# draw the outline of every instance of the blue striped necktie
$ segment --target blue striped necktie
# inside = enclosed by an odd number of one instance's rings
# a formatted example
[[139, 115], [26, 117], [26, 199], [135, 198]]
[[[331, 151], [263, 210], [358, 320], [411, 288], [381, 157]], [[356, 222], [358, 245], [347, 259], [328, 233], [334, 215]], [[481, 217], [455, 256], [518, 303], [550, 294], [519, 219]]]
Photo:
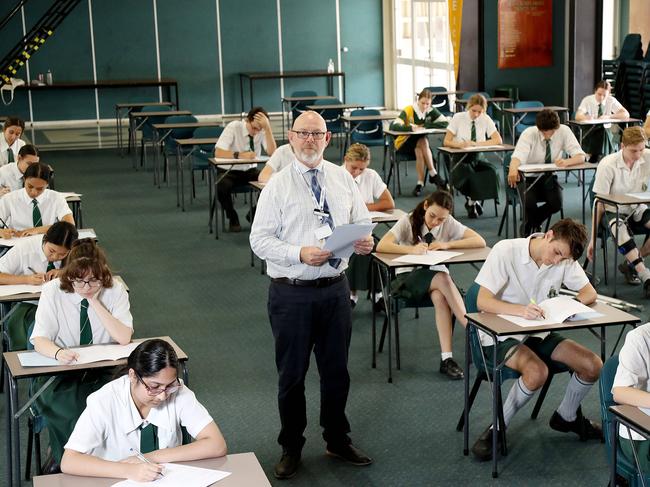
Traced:
[[[315, 169], [311, 169], [307, 172], [311, 174], [311, 189], [317, 202], [320, 203], [322, 190], [317, 176], [319, 172]], [[328, 204], [326, 198], [323, 198], [323, 201], [321, 210], [329, 215], [321, 222], [324, 224], [328, 224], [332, 230], [334, 227], [334, 223], [329, 210]], [[341, 262], [341, 258], [332, 258], [328, 259], [328, 263], [334, 268], [338, 268]]]

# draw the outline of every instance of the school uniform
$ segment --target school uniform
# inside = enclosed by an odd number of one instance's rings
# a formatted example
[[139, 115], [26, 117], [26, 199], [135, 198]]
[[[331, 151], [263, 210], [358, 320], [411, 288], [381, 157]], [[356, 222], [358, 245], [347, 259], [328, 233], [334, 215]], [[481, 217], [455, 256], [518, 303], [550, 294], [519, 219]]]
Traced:
[[[391, 130], [407, 132], [411, 132], [413, 125], [419, 125], [428, 128], [445, 128], [448, 122], [446, 117], [439, 112], [435, 107], [431, 106], [426, 112], [422, 112], [416, 103], [404, 108], [396, 119], [390, 125]], [[428, 135], [426, 134], [399, 135], [395, 140], [394, 145], [398, 152], [407, 156], [415, 158], [415, 154], [414, 150], [419, 139]]]
[[[368, 255], [364, 255], [352, 254], [345, 272], [349, 281], [350, 289], [355, 290], [365, 290], [370, 289], [370, 269], [372, 258]], [[354, 180], [365, 203], [371, 204], [378, 200], [387, 188], [387, 186], [376, 171], [367, 167], [362, 173], [357, 176]]]
[[[59, 269], [62, 261], [49, 262], [43, 250], [43, 235], [37, 235], [23, 238], [5, 254], [0, 259], [0, 273], [15, 275], [29, 275], [35, 273], [45, 273], [52, 269]], [[10, 340], [10, 350], [22, 350], [27, 348], [27, 335], [29, 328], [33, 325], [38, 301], [16, 303], [12, 309], [6, 323], [6, 327]]]
[[276, 173], [288, 166], [290, 166], [295, 158], [292, 148], [290, 144], [286, 144], [277, 148], [266, 163], [266, 166], [271, 167], [274, 173]]
[[157, 449], [171, 448], [182, 445], [182, 433], [181, 426], [185, 427], [188, 433], [194, 438], [213, 421], [205, 407], [199, 403], [192, 391], [185, 384], [175, 393], [168, 396], [167, 400], [157, 407], [152, 407], [146, 419], [141, 417], [131, 395], [131, 385], [128, 375], [124, 375], [106, 384], [87, 398], [87, 406], [79, 418], [65, 448], [111, 461], [119, 461], [134, 455], [131, 449], [149, 454], [148, 448], [143, 448], [145, 442], [142, 431], [150, 425], [155, 426]]
[[[0, 217], [8, 227], [17, 230], [23, 230], [33, 228], [37, 226], [47, 226], [63, 219], [64, 216], [73, 214], [62, 194], [46, 188], [35, 200], [37, 205], [34, 204], [34, 200], [28, 196], [27, 191], [23, 188], [9, 193], [0, 199]], [[41, 218], [41, 224], [36, 225], [34, 207], [38, 207]]]
[[[647, 323], [628, 332], [624, 344], [619, 353], [619, 363], [614, 380], [612, 390], [616, 387], [630, 387], [650, 393], [650, 364], [647, 359], [650, 342], [650, 324]], [[634, 458], [632, 450], [634, 444], [642, 471], [646, 473], [650, 472], [650, 443], [641, 435], [621, 424], [619, 428], [619, 443], [624, 454], [630, 462], [634, 463]]]
[[[225, 165], [217, 166], [219, 184], [218, 182], [217, 188], [219, 201], [231, 224], [239, 224], [239, 219], [232, 202], [232, 192], [233, 188], [258, 179], [259, 172], [256, 164], [242, 164], [233, 166]], [[232, 121], [226, 126], [215, 147], [226, 151], [241, 152], [253, 151], [257, 157], [261, 156], [262, 148], [266, 151], [265, 131], [261, 131], [253, 136], [249, 135], [245, 121]]]
[[[554, 164], [557, 159], [565, 158], [565, 154], [571, 157], [585, 154], [570, 128], [565, 125], [560, 125], [553, 135], [548, 144], [538, 127], [528, 127], [521, 135], [512, 154], [512, 159], [518, 159], [522, 166], [541, 163]], [[542, 223], [562, 208], [562, 187], [554, 173], [548, 173], [537, 180], [537, 176], [527, 178], [528, 190], [525, 199], [523, 193], [524, 181], [520, 182], [518, 186], [521, 201], [526, 205], [526, 220], [525, 225], [527, 231], [541, 228]], [[545, 202], [543, 206], [537, 207], [537, 202]]]
[[0, 187], [6, 187], [13, 191], [20, 189], [24, 187], [24, 183], [23, 174], [18, 168], [17, 163], [13, 162], [0, 167]]
[[4, 135], [0, 135], [0, 166], [3, 166], [8, 163], [17, 161], [19, 151], [26, 143], [25, 141], [19, 138], [15, 140], [13, 144], [10, 146], [5, 139]]
[[[395, 293], [406, 299], [417, 301], [428, 298], [429, 294], [428, 289], [432, 278], [439, 272], [449, 273], [447, 267], [443, 264], [432, 266], [427, 269], [400, 268], [396, 270], [396, 278], [391, 284], [391, 290]], [[422, 242], [447, 242], [462, 239], [468, 228], [453, 217], [449, 215], [442, 224], [430, 230], [423, 222], [419, 232], [419, 236]], [[411, 213], [401, 217], [398, 221], [389, 231], [394, 237], [397, 245], [414, 245], [418, 243], [413, 241], [413, 237], [411, 225]]]
[[[554, 265], [537, 265], [530, 255], [529, 246], [532, 238], [542, 238], [544, 234], [540, 233], [523, 238], [503, 240], [494, 245], [475, 280], [476, 283], [493, 293], [497, 299], [510, 303], [526, 305], [532, 301], [539, 303], [558, 294], [563, 284], [570, 290], [578, 291], [588, 284], [589, 280], [579, 263], [570, 259], [566, 259]], [[497, 358], [500, 362], [505, 358], [507, 351], [527, 337], [526, 344], [534, 350], [543, 360], [548, 361], [553, 350], [564, 338], [560, 334], [553, 332], [543, 332], [530, 335], [523, 334], [506, 337], [498, 337]], [[479, 331], [480, 342], [486, 349], [486, 358], [491, 364], [493, 340], [489, 335]]]
[[[84, 307], [84, 300], [78, 294], [65, 292], [60, 287], [60, 280], [57, 278], [43, 285], [41, 295], [35, 317], [35, 323], [30, 339], [33, 344], [34, 337], [45, 337], [64, 349], [81, 345], [109, 343], [113, 341], [94, 310], [91, 306]], [[53, 458], [59, 463], [63, 452], [63, 448], [78, 418], [84, 409], [87, 396], [98, 389], [110, 380], [113, 371], [89, 371], [59, 377], [44, 392], [35, 403], [39, 413], [46, 418]], [[98, 298], [111, 315], [127, 326], [132, 328], [133, 324], [128, 295], [124, 285], [114, 279], [112, 288], [102, 288]], [[87, 319], [82, 319], [82, 315], [87, 309]], [[44, 381], [36, 380], [39, 385]]]
[[[597, 126], [592, 127], [589, 133], [583, 139], [582, 144], [585, 151], [593, 156], [610, 154], [613, 150], [614, 146], [613, 135], [610, 129], [612, 124]], [[577, 111], [589, 116], [593, 119], [597, 119], [601, 116], [609, 116], [613, 115], [625, 107], [613, 96], [607, 96], [600, 104], [596, 99], [595, 95], [591, 94], [583, 98], [579, 106]]]
[[[463, 155], [463, 162], [456, 165], [452, 164], [451, 181], [454, 187], [458, 189], [462, 194], [473, 200], [497, 199], [499, 195], [499, 177], [494, 167], [485, 160], [479, 152], [475, 154]], [[469, 111], [463, 111], [455, 114], [447, 127], [447, 131], [451, 133], [457, 141], [463, 141], [486, 142], [497, 130], [495, 124], [487, 114], [483, 113], [472, 121]], [[452, 162], [459, 158], [452, 157]]]

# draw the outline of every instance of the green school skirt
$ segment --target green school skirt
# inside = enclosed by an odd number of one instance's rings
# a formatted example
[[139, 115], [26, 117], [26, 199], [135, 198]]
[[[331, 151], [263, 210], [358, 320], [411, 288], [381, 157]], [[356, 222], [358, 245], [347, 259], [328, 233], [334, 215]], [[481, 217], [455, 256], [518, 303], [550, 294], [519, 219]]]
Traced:
[[582, 145], [584, 151], [591, 155], [607, 155], [614, 152], [614, 138], [611, 130], [601, 126], [599, 127], [594, 127], [592, 131], [588, 135], [583, 138]]
[[13, 351], [26, 350], [28, 343], [28, 332], [34, 322], [37, 305], [25, 302], [16, 304], [12, 309], [11, 314], [5, 323], [6, 328], [9, 338], [9, 350]]
[[453, 170], [451, 176], [451, 182], [454, 187], [464, 195], [474, 200], [478, 200], [495, 199], [499, 197], [500, 180], [497, 172], [491, 164], [477, 155], [472, 155], [468, 156], [460, 163], [454, 167], [455, 162], [452, 158], [452, 164]]
[[[79, 417], [86, 407], [86, 400], [88, 396], [113, 379], [113, 370], [102, 369], [68, 374], [57, 376], [54, 381], [39, 397], [34, 404], [34, 412], [44, 418], [49, 434], [49, 444], [54, 460], [60, 464], [64, 450], [64, 446], [67, 442]], [[48, 377], [41, 377], [34, 379], [31, 388], [35, 393], [48, 379]]]

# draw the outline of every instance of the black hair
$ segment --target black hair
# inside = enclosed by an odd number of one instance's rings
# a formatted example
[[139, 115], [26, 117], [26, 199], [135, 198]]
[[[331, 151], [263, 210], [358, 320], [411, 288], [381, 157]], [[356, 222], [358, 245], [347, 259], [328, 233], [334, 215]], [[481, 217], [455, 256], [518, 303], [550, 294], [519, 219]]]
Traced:
[[558, 115], [555, 111], [548, 109], [544, 109], [537, 113], [536, 120], [536, 124], [537, 128], [541, 131], [556, 130], [560, 127], [560, 119]]
[[24, 176], [23, 175], [25, 181], [30, 178], [36, 178], [41, 179], [49, 183], [52, 172], [49, 166], [43, 163], [35, 163], [29, 165], [25, 171]]
[[261, 113], [268, 118], [269, 118], [268, 112], [262, 107], [260, 106], [256, 106], [251, 109], [248, 113], [246, 118], [249, 122], [253, 122], [254, 118], [257, 113]]
[[449, 192], [442, 190], [438, 190], [427, 197], [418, 204], [411, 214], [410, 218], [412, 238], [412, 244], [417, 244], [421, 228], [424, 223], [425, 205], [430, 206], [434, 204], [451, 212], [453, 212], [453, 196]]
[[18, 155], [20, 156], [24, 156], [28, 155], [39, 156], [39, 152], [37, 148], [33, 145], [31, 144], [27, 144], [23, 146], [19, 149]]
[[62, 246], [69, 250], [71, 249], [73, 244], [78, 238], [78, 232], [74, 224], [64, 221], [58, 221], [51, 225], [43, 237], [43, 243], [48, 242], [52, 244]]
[[10, 116], [6, 118], [6, 119], [3, 126], [3, 131], [12, 126], [19, 126], [23, 131], [25, 128], [25, 122], [21, 119], [18, 117], [14, 116]]
[[174, 349], [167, 341], [160, 339], [152, 339], [141, 342], [128, 357], [127, 365], [128, 369], [133, 369], [136, 374], [141, 378], [151, 377], [167, 367], [178, 369], [178, 360], [177, 355]]

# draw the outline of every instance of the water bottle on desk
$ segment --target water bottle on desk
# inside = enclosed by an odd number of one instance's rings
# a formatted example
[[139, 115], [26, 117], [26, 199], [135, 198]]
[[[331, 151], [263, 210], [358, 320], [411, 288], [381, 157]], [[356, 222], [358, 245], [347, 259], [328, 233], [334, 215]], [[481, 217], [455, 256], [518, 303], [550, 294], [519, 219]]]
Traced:
[[330, 58], [328, 62], [327, 71], [329, 73], [333, 73], [335, 72], [335, 68], [333, 60]]
[[51, 70], [48, 69], [47, 73], [46, 74], [46, 84], [48, 85], [52, 85], [53, 83], [53, 78]]

